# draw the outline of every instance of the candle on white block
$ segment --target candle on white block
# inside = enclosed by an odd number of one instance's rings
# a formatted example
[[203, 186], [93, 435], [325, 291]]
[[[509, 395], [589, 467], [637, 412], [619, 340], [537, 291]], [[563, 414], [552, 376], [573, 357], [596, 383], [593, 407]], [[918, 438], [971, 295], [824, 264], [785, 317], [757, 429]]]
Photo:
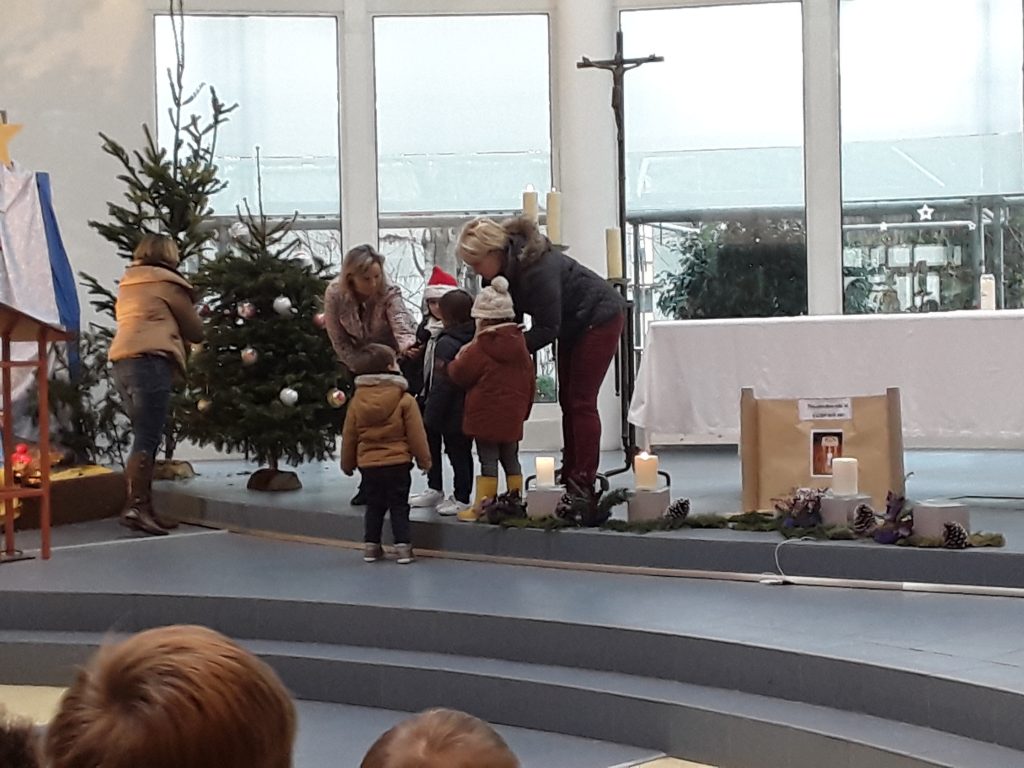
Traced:
[[621, 236], [619, 227], [611, 227], [606, 229], [607, 279], [619, 279], [623, 278], [622, 263]]
[[839, 457], [832, 460], [832, 493], [837, 496], [855, 496], [858, 492], [858, 462], [856, 458], [845, 458]]
[[554, 457], [541, 456], [536, 459], [536, 470], [537, 486], [541, 488], [550, 488], [555, 486], [555, 461]]
[[980, 278], [980, 308], [983, 310], [996, 310], [996, 287], [995, 276], [991, 274], [983, 274]]
[[538, 194], [530, 184], [522, 194], [522, 202], [523, 216], [528, 218], [535, 222], [538, 221], [539, 211]]
[[561, 244], [561, 193], [553, 189], [546, 195], [546, 233], [551, 242], [555, 244]]
[[658, 485], [658, 457], [643, 451], [634, 458], [634, 464], [635, 486], [638, 490], [655, 490]]

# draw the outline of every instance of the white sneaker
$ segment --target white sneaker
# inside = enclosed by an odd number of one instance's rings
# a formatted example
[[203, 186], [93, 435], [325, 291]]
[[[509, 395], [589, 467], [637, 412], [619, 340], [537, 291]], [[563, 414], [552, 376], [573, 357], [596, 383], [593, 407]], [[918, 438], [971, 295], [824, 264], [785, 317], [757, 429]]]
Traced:
[[471, 506], [471, 504], [458, 501], [454, 496], [450, 496], [447, 500], [438, 505], [436, 511], [441, 516], [454, 516]]
[[429, 488], [422, 492], [411, 496], [409, 502], [411, 507], [423, 508], [428, 507], [435, 507], [444, 500], [444, 494], [440, 491]]

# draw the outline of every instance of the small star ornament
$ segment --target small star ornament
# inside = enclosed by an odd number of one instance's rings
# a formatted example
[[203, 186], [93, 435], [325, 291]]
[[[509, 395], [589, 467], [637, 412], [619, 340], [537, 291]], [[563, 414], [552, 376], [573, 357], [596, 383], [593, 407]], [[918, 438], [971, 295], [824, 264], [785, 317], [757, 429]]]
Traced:
[[291, 314], [292, 308], [292, 301], [286, 296], [283, 295], [276, 298], [273, 303], [273, 308], [276, 313], [282, 316], [287, 316]]
[[924, 222], [928, 222], [933, 221], [933, 217], [935, 210], [926, 203], [916, 211], [919, 217], [919, 221]]
[[291, 407], [297, 404], [299, 397], [298, 392], [294, 389], [290, 387], [286, 387], [280, 391], [279, 396], [280, 401], [285, 405]]

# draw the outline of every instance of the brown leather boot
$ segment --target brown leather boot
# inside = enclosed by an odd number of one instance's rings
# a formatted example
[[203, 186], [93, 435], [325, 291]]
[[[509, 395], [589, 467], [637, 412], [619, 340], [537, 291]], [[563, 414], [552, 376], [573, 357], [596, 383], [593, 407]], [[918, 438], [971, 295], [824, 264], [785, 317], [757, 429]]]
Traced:
[[154, 517], [151, 502], [151, 488], [153, 468], [153, 458], [146, 452], [135, 452], [130, 455], [125, 470], [127, 489], [127, 497], [125, 509], [121, 513], [121, 525], [153, 535], [167, 535], [167, 531], [160, 525]]

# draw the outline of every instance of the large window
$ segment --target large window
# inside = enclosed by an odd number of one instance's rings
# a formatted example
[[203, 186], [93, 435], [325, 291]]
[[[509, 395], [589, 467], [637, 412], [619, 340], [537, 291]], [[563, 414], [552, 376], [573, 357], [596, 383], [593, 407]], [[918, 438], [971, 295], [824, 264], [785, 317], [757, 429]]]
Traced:
[[628, 217], [635, 224], [631, 237], [637, 257], [634, 278], [640, 316], [638, 327], [655, 317], [719, 317], [805, 314], [806, 310], [806, 249], [804, 216], [802, 24], [799, 2], [623, 12], [622, 23], [626, 56], [662, 55], [665, 62], [646, 64], [626, 76], [627, 196]]
[[1020, 200], [1024, 192], [1022, 153], [1022, 67], [1024, 63], [1024, 30], [1021, 0], [841, 0], [841, 45], [845, 303], [847, 312], [908, 312], [961, 309], [977, 306], [979, 275], [988, 271], [1001, 279], [999, 291], [1003, 306], [1020, 307], [1024, 270]]
[[[475, 291], [476, 277], [456, 259], [454, 248], [459, 226], [472, 215], [487, 213], [500, 216], [518, 211], [525, 187], [545, 190], [551, 187], [550, 90], [547, 15], [510, 15], [386, 17], [375, 18], [374, 31], [380, 243], [391, 278], [400, 285], [411, 308], [420, 314], [425, 280], [435, 264], [456, 275], [464, 286]], [[554, 391], [554, 361], [549, 348], [538, 356], [539, 398], [548, 400]]]
[[[185, 20], [185, 93], [190, 93], [204, 83], [214, 87], [222, 101], [239, 105], [219, 132], [216, 161], [229, 186], [212, 201], [216, 214], [232, 216], [239, 201], [246, 196], [255, 208], [256, 192], [255, 146], [261, 147], [264, 207], [268, 214], [325, 215], [336, 218], [340, 211], [339, 178], [337, 26], [334, 18], [279, 16], [188, 16]], [[175, 41], [169, 16], [156, 17], [156, 44], [158, 133], [161, 143], [168, 144], [171, 126], [167, 111], [171, 103], [166, 71], [175, 67]], [[209, 114], [209, 102], [205, 95], [186, 107], [186, 113]]]

